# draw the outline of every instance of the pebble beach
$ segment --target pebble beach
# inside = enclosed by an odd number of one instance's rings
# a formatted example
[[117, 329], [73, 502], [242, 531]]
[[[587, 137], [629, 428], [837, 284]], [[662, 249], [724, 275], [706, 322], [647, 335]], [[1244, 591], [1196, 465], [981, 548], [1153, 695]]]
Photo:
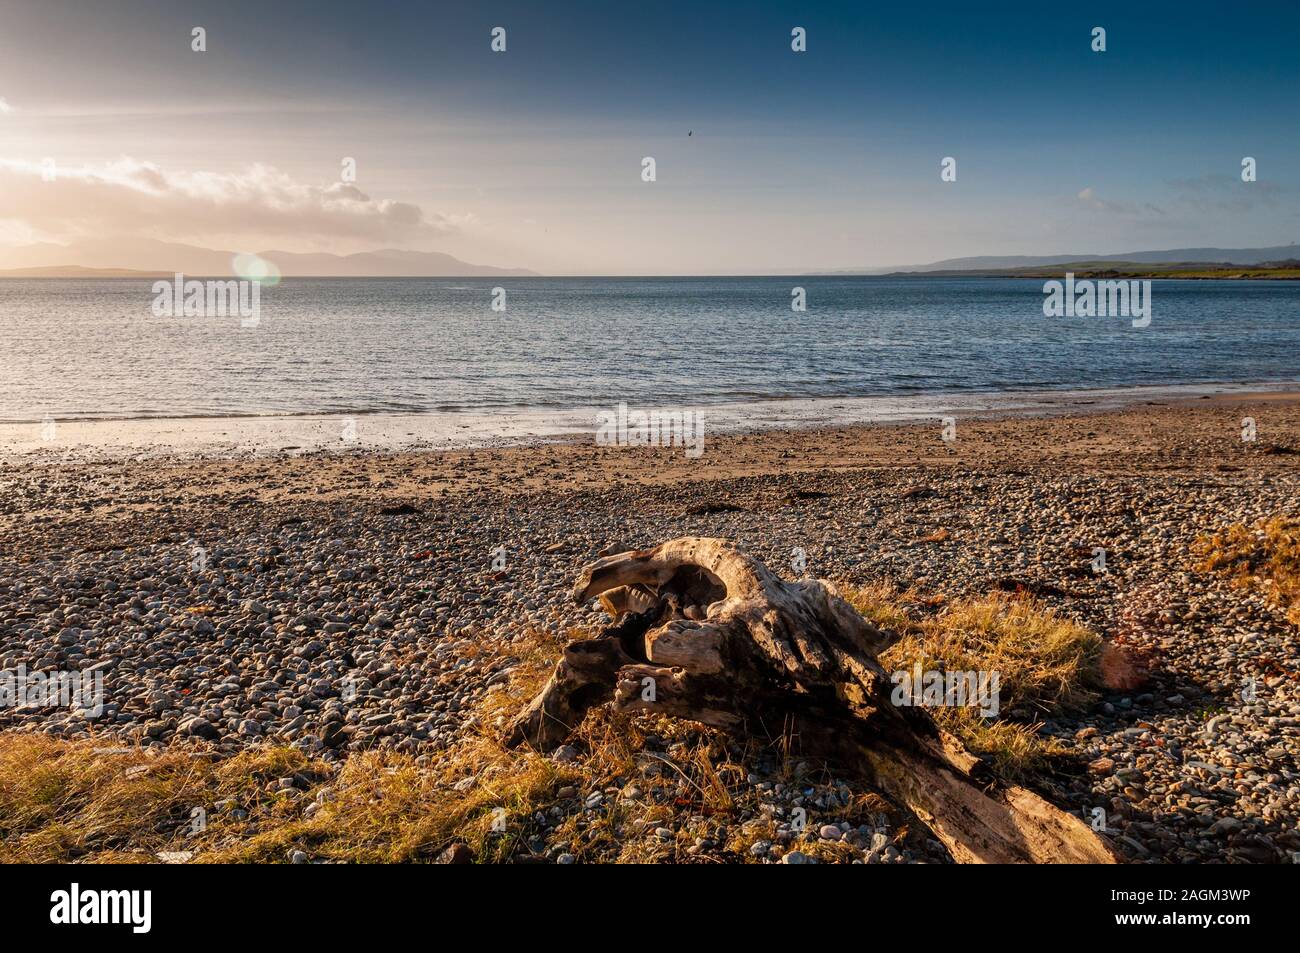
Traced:
[[[1122, 409], [1080, 407], [1048, 417], [961, 418], [953, 441], [942, 439], [939, 421], [731, 434], [711, 438], [698, 460], [675, 448], [599, 447], [590, 438], [542, 445], [436, 451], [316, 450], [231, 459], [157, 455], [141, 461], [48, 450], [0, 460], [0, 669], [102, 671], [105, 708], [95, 719], [65, 708], [24, 705], [0, 709], [0, 730], [152, 750], [197, 749], [219, 758], [266, 745], [292, 745], [337, 768], [361, 751], [392, 750], [432, 767], [495, 726], [483, 703], [509, 687], [527, 643], [561, 643], [567, 633], [601, 624], [598, 606], [573, 606], [569, 593], [580, 567], [601, 555], [689, 534], [734, 539], [787, 579], [803, 574], [847, 584], [888, 583], [945, 598], [1010, 589], [1029, 591], [1063, 615], [1143, 653], [1151, 672], [1141, 687], [1102, 694], [1083, 712], [1008, 712], [1069, 750], [1060, 767], [1031, 781], [1044, 796], [1085, 819], [1100, 806], [1114, 849], [1129, 863], [1278, 863], [1299, 852], [1300, 631], [1263, 596], [1196, 568], [1195, 541], [1229, 525], [1296, 513], [1300, 498], [1300, 395], [1278, 393], [1145, 401]], [[866, 825], [838, 809], [864, 793], [860, 781], [821, 770], [806, 783], [783, 782], [773, 756], [749, 752], [728, 828], [768, 823], [770, 834], [747, 843], [742, 860], [794, 863], [813, 859], [799, 838], [836, 843], [836, 858], [856, 862], [948, 862], [939, 842], [920, 834], [895, 839], [896, 814]], [[645, 782], [674, 751], [651, 740], [644, 774], [601, 789], [565, 788], [527, 845], [539, 860], [571, 862], [573, 831], [596, 823], [617, 802], [655, 797]], [[725, 833], [695, 838], [671, 812], [622, 834], [662, 844], [664, 859], [731, 859]], [[807, 834], [790, 829], [790, 811], [814, 806], [817, 822]], [[1257, 421], [1257, 439], [1243, 442], [1241, 420]], [[581, 748], [566, 747], [554, 757], [581, 763]]]

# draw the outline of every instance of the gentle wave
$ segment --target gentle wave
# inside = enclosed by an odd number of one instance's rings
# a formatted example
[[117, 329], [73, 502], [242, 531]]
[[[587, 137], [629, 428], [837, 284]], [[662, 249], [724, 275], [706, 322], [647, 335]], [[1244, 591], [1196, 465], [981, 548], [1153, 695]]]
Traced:
[[[6, 369], [0, 380], [0, 420], [287, 417], [326, 414], [512, 413], [524, 408], [562, 409], [615, 403], [704, 406], [737, 402], [1292, 380], [1300, 375], [1300, 281], [1155, 281], [1151, 326], [1137, 329], [1125, 318], [1044, 318], [1042, 281], [1012, 279], [800, 277], [796, 278], [291, 280], [263, 291], [260, 326], [241, 329], [237, 318], [161, 318], [151, 315], [152, 282], [127, 280], [0, 281], [0, 341]], [[791, 287], [806, 288], [808, 311], [790, 311]], [[507, 289], [507, 311], [492, 311], [492, 288]]]

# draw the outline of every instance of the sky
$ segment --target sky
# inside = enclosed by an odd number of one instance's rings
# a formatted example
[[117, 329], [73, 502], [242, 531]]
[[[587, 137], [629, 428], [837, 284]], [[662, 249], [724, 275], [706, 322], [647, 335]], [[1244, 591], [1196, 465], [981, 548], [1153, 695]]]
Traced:
[[[1096, 253], [1197, 246], [1252, 247], [1300, 241], [1299, 5], [1292, 3], [904, 3], [509, 3], [83, 0], [5, 0], [0, 7], [0, 268], [12, 266], [24, 244], [148, 238], [224, 249], [353, 252], [392, 247], [446, 252], [469, 261], [560, 275], [782, 273], [906, 265], [968, 255]], [[1241, 182], [1242, 158], [1255, 158], [1257, 181]], [[956, 158], [956, 181], [941, 180], [943, 158]], [[491, 50], [494, 27], [505, 28], [506, 51]], [[790, 48], [795, 27], [806, 30], [806, 52]], [[1106, 51], [1092, 50], [1095, 26], [1105, 28]], [[655, 158], [655, 181], [643, 181], [643, 158]], [[202, 27], [207, 50], [194, 51], [192, 30]]]

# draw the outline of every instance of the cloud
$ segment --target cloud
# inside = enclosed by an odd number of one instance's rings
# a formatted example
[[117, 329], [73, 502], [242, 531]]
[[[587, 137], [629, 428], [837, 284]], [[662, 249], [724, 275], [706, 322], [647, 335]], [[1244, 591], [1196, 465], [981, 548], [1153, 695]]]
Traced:
[[1239, 175], [1230, 175], [1222, 173], [1211, 173], [1199, 177], [1174, 179], [1168, 183], [1179, 201], [1198, 211], [1212, 213], [1248, 211], [1256, 207], [1270, 207], [1285, 200], [1289, 187], [1266, 179], [1248, 183], [1242, 181]]
[[12, 113], [14, 111], [12, 106], [2, 97], [0, 97], [0, 115], [4, 115]]
[[1077, 194], [1077, 199], [1082, 202], [1088, 207], [1095, 210], [1111, 213], [1131, 215], [1136, 212], [1135, 207], [1127, 203], [1105, 200], [1097, 196], [1091, 187], [1086, 187]]
[[1118, 215], [1134, 217], [1140, 217], [1144, 214], [1163, 217], [1166, 213], [1164, 209], [1149, 202], [1144, 202], [1140, 206], [1127, 202], [1121, 202], [1103, 199], [1096, 194], [1092, 187], [1086, 187], [1077, 194], [1076, 198], [1089, 208], [1098, 211]]
[[146, 235], [174, 240], [201, 240], [208, 236], [248, 235], [265, 241], [280, 237], [304, 240], [410, 241], [453, 232], [467, 220], [426, 213], [417, 205], [372, 197], [352, 183], [334, 182], [326, 185], [303, 183], [269, 165], [255, 164], [235, 172], [167, 171], [154, 164], [124, 157], [105, 164], [67, 167], [29, 161], [0, 159], [0, 219], [22, 222], [34, 232], [58, 240], [107, 235]]

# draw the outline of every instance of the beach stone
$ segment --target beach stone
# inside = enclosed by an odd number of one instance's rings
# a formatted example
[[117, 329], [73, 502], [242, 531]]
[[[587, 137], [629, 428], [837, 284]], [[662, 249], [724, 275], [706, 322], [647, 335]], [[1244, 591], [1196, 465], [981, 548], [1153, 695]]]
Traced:
[[[1225, 430], [1223, 405], [1145, 410], [1138, 426], [1107, 415], [979, 421], [980, 437], [939, 447], [931, 426], [900, 425], [869, 438], [847, 429], [711, 437], [708, 474], [650, 448], [496, 447], [450, 459], [444, 446], [413, 454], [246, 456], [224, 460], [34, 461], [0, 470], [9, 529], [0, 548], [0, 665], [105, 671], [106, 708], [97, 720], [59, 709], [8, 708], [9, 730], [66, 739], [94, 731], [96, 743], [228, 758], [272, 744], [292, 745], [322, 770], [338, 770], [356, 755], [380, 754], [475, 790], [481, 779], [450, 765], [500, 720], [522, 657], [545, 668], [570, 629], [603, 625], [600, 606], [572, 607], [567, 596], [578, 566], [603, 549], [624, 551], [688, 533], [732, 537], [786, 579], [803, 574], [853, 586], [887, 579], [943, 601], [907, 609], [920, 619], [1013, 582], [1034, 599], [1151, 664], [1145, 684], [1117, 682], [1074, 710], [1029, 713], [1091, 769], [1046, 781], [1059, 805], [1086, 819], [1101, 806], [1112, 841], [1127, 861], [1273, 863], [1300, 849], [1299, 704], [1285, 675], [1295, 656], [1295, 626], [1266, 595], [1199, 569], [1194, 547], [1204, 535], [1294, 509], [1300, 490], [1292, 453], [1263, 454]], [[809, 832], [790, 830], [795, 803], [814, 817], [841, 817], [865, 787], [828, 783], [815, 765], [778, 766], [700, 738], [690, 726], [643, 721], [647, 744], [623, 774], [596, 777], [604, 763], [572, 745], [557, 754], [564, 776], [536, 808], [537, 858], [613, 858], [619, 838], [646, 837], [645, 849], [665, 859], [686, 844], [700, 860], [730, 860], [736, 832], [780, 846], [746, 860], [776, 860], [820, 841], [827, 860], [948, 863], [950, 856], [919, 833], [899, 847], [871, 826], [815, 823]], [[698, 750], [743, 780], [727, 816], [699, 814], [697, 794], [676, 784]], [[1269, 429], [1300, 448], [1300, 414], [1271, 404]], [[275, 789], [310, 814], [317, 780]], [[191, 538], [208, 550], [207, 570], [191, 571]], [[1088, 569], [1092, 545], [1107, 547], [1107, 573]], [[490, 554], [504, 543], [508, 567], [498, 576]], [[614, 824], [614, 839], [590, 839], [592, 825]], [[795, 546], [808, 556], [802, 573], [790, 564]], [[409, 513], [380, 515], [410, 498]]]
[[444, 849], [437, 857], [434, 862], [438, 864], [468, 864], [473, 863], [474, 857], [473, 852], [467, 844], [461, 842], [457, 842]]
[[180, 723], [176, 728], [179, 734], [202, 738], [214, 741], [219, 740], [221, 736], [220, 730], [213, 724], [204, 718], [195, 716]]

